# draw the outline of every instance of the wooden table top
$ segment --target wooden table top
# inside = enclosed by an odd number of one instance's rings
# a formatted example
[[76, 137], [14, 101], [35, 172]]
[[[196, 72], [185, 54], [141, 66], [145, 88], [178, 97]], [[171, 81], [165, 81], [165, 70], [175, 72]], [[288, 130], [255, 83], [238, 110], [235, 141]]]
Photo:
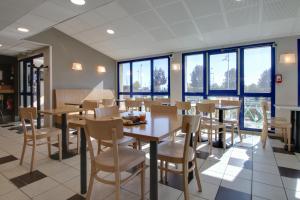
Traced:
[[296, 106], [286, 105], [275, 105], [274, 104], [275, 108], [280, 109], [290, 110], [295, 111], [300, 111], [300, 106]]
[[[145, 124], [129, 126], [125, 126], [123, 127], [124, 135], [147, 141], [159, 141], [167, 137], [172, 133], [181, 129], [182, 119], [182, 115], [163, 115], [151, 114], [150, 112], [146, 112], [146, 117], [147, 123]], [[85, 120], [80, 120], [74, 123], [72, 121], [72, 125], [76, 125], [81, 128], [85, 126]], [[108, 117], [100, 118], [98, 119], [104, 119], [111, 118], [120, 117], [128, 115], [128, 112], [124, 112], [126, 113], [121, 113], [118, 115]], [[84, 116], [83, 114], [82, 118], [95, 119], [93, 115], [88, 115]], [[139, 112], [134, 112], [134, 115], [139, 115]]]
[[81, 108], [77, 108], [73, 107], [75, 108], [67, 107], [64, 107], [60, 108], [52, 109], [48, 109], [37, 111], [40, 113], [52, 115], [56, 115], [69, 113], [78, 112], [84, 111], [85, 110]]
[[[77, 102], [73, 101], [75, 102], [66, 102], [63, 104], [67, 105], [76, 106], [81, 106], [83, 103], [83, 101]], [[85, 101], [93, 102], [102, 103], [102, 101], [100, 100], [87, 100]]]
[[228, 110], [237, 109], [240, 107], [238, 106], [223, 105], [217, 105], [216, 104], [215, 109], [220, 110]]

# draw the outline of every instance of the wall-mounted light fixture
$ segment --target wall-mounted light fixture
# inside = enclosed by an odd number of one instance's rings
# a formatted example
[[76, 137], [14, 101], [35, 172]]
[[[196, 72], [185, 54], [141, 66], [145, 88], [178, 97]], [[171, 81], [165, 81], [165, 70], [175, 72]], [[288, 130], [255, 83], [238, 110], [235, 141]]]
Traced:
[[178, 71], [182, 68], [181, 67], [179, 63], [173, 63], [172, 66], [172, 70], [177, 71]]
[[99, 65], [98, 67], [97, 65], [97, 72], [100, 73], [105, 73], [106, 71], [106, 70], [105, 66], [103, 66]]
[[296, 62], [296, 55], [293, 53], [284, 53], [286, 54], [281, 54], [280, 57], [280, 63], [283, 64], [295, 64]]
[[73, 63], [72, 66], [72, 70], [78, 71], [82, 71], [83, 69], [82, 65], [79, 63]]

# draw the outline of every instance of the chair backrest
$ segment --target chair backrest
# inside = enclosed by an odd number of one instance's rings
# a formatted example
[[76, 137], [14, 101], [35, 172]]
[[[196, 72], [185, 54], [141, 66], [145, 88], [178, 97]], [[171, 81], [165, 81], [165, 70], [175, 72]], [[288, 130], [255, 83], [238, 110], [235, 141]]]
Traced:
[[116, 115], [119, 113], [119, 109], [118, 106], [110, 106], [112, 107], [108, 107], [96, 108], [95, 110], [95, 114], [96, 118], [111, 116]]
[[203, 103], [212, 103], [216, 105], [217, 105], [221, 102], [220, 101], [219, 99], [212, 100], [210, 99], [206, 99], [201, 101]]
[[191, 102], [185, 102], [177, 101], [176, 104], [175, 104], [178, 110], [182, 110], [187, 111], [191, 109]]
[[97, 101], [85, 100], [84, 102], [83, 100], [82, 107], [85, 111], [85, 114], [87, 114], [90, 112], [88, 111], [93, 111], [94, 113], [94, 109], [97, 108], [98, 108], [99, 105]]
[[127, 110], [132, 109], [137, 109], [141, 107], [142, 105], [142, 101], [136, 100], [126, 99], [125, 102], [125, 106]]
[[160, 105], [162, 104], [158, 101], [146, 100], [145, 99], [144, 104], [146, 111], [151, 111], [151, 106], [154, 105]]
[[236, 120], [239, 122], [240, 111], [241, 105], [241, 101], [239, 100], [221, 100], [221, 105], [226, 106], [238, 106], [239, 108], [237, 110]]
[[215, 104], [213, 103], [204, 102], [202, 103], [196, 103], [196, 113], [198, 114], [209, 113], [211, 114], [215, 112]]
[[267, 102], [266, 101], [262, 101], [261, 103], [263, 114], [263, 120], [264, 124], [267, 124], [268, 121], [267, 116], [267, 111], [269, 111], [269, 107]]
[[19, 109], [19, 113], [20, 119], [22, 123], [24, 134], [28, 134], [29, 133], [26, 126], [26, 121], [29, 121], [32, 135], [35, 136], [35, 131], [34, 120], [37, 119], [37, 109], [34, 107], [29, 107], [27, 108], [21, 108]]
[[169, 103], [172, 101], [168, 98], [155, 98], [154, 100], [159, 102], [162, 103]]
[[169, 114], [173, 115], [177, 115], [177, 107], [175, 106], [170, 106], [156, 105], [152, 105], [151, 108], [151, 113], [154, 114], [162, 114], [162, 115], [164, 114], [171, 115]]
[[116, 105], [115, 104], [115, 100], [113, 99], [102, 99], [102, 104], [104, 107], [108, 107]]
[[[190, 141], [193, 133], [198, 134], [198, 132], [200, 121], [200, 115], [184, 115], [182, 119], [182, 133], [186, 134], [185, 135], [184, 150], [183, 158], [184, 156], [185, 163], [189, 162], [188, 161], [188, 158], [190, 158], [189, 153]], [[196, 150], [197, 144], [197, 139], [194, 139], [193, 142], [193, 146], [194, 150]], [[196, 135], [195, 138], [198, 138], [198, 135]]]

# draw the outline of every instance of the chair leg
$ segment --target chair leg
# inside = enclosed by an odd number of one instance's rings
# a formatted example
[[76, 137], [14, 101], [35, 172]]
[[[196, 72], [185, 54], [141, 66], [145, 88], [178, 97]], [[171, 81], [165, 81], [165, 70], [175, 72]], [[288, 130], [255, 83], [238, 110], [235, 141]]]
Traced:
[[233, 146], [234, 142], [234, 125], [232, 125], [231, 130], [231, 143]]
[[47, 137], [47, 141], [48, 151], [48, 155], [50, 158], [51, 154], [51, 138], [49, 137]]
[[101, 150], [101, 140], [98, 140], [98, 144], [97, 155], [100, 154]]
[[87, 194], [86, 199], [89, 200], [91, 199], [91, 195], [93, 187], [94, 181], [94, 176], [97, 174], [94, 172], [92, 172], [90, 176], [89, 184], [88, 189], [88, 190]]
[[196, 157], [194, 161], [195, 162], [195, 166], [194, 170], [196, 178], [198, 189], [199, 192], [202, 192], [202, 188], [200, 180], [200, 177], [197, 164]]
[[35, 162], [35, 158], [36, 144], [34, 140], [33, 139], [32, 152], [31, 163], [30, 170], [30, 174], [33, 170]]
[[189, 195], [188, 180], [188, 174], [187, 163], [184, 163], [183, 166], [183, 180], [184, 190], [184, 194], [185, 200], [189, 200]]
[[288, 143], [287, 146], [288, 144], [288, 150], [290, 153], [291, 149], [291, 135], [290, 128], [287, 128], [286, 131]]
[[80, 134], [80, 129], [78, 129], [77, 132], [77, 153], [80, 154], [80, 136], [81, 132]]
[[168, 162], [165, 162], [165, 167], [166, 171], [165, 169], [165, 175], [164, 180], [165, 178], [165, 184], [167, 184], [168, 180]]
[[223, 139], [222, 137], [223, 141], [223, 147], [225, 151], [226, 149], [226, 130], [225, 132], [223, 128], [223, 135], [222, 133]]
[[142, 168], [141, 175], [140, 173], [141, 177], [141, 199], [144, 200], [145, 186], [145, 163], [143, 162], [141, 166]]
[[59, 153], [59, 161], [62, 161], [62, 136], [60, 133], [58, 136], [58, 143], [59, 147], [58, 145]]
[[160, 169], [161, 167], [160, 171], [160, 175], [161, 183], [163, 183], [163, 168], [162, 170], [164, 163], [164, 161], [160, 160]]
[[265, 148], [266, 144], [267, 136], [268, 133], [267, 132], [268, 129], [266, 125], [263, 125], [262, 133], [261, 138], [261, 140], [263, 144], [263, 148]]
[[120, 199], [120, 184], [121, 186], [120, 181], [120, 173], [119, 172], [115, 172], [115, 187], [116, 191], [115, 195], [115, 199], [118, 200]]
[[241, 133], [239, 125], [237, 125], [237, 131], [240, 138], [240, 142], [242, 142], [242, 138], [243, 140]]
[[26, 149], [27, 142], [25, 138], [23, 145], [21, 157], [20, 161], [20, 165], [22, 165], [23, 162]]

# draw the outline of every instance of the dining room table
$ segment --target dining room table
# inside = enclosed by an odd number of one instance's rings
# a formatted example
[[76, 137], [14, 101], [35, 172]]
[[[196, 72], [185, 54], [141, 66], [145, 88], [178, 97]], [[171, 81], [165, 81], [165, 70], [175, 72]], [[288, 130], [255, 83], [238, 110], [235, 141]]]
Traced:
[[[43, 109], [38, 111], [38, 113], [43, 114], [55, 116], [61, 116], [61, 122], [62, 142], [62, 159], [66, 159], [74, 156], [77, 154], [77, 150], [73, 149], [74, 150], [69, 149], [69, 145], [67, 129], [67, 115], [70, 113], [74, 113], [78, 112], [79, 113], [83, 111], [83, 109], [82, 108], [70, 107], [60, 107], [62, 108], [48, 109]], [[59, 158], [58, 152], [56, 153], [51, 155], [50, 157], [53, 159], [58, 160]], [[40, 119], [39, 119], [37, 120], [42, 120]]]
[[[232, 110], [236, 110], [239, 109], [239, 106], [228, 105], [216, 104], [215, 107], [216, 110], [218, 110], [218, 121], [221, 123], [225, 122], [224, 121], [224, 111]], [[224, 134], [222, 128], [220, 128], [219, 131], [218, 140], [214, 142], [213, 143], [213, 147], [220, 148], [224, 148], [224, 146], [225, 144], [227, 149], [228, 148], [231, 146], [226, 144], [226, 141], [223, 142], [222, 140], [223, 136], [222, 134]]]
[[[146, 112], [146, 119], [147, 123], [138, 125], [123, 126], [123, 131], [125, 136], [129, 136], [142, 141], [151, 143], [150, 144], [150, 200], [158, 200], [158, 181], [157, 174], [158, 176], [157, 155], [157, 149], [158, 143], [171, 134], [181, 129], [182, 119], [182, 115], [177, 115], [163, 114], [165, 115], [157, 114], [151, 114], [150, 112]], [[82, 115], [82, 119], [72, 124], [72, 126], [76, 126], [80, 128], [82, 132], [81, 134], [80, 157], [81, 155], [80, 164], [80, 178], [81, 193], [85, 194], [87, 190], [86, 180], [87, 176], [86, 151], [86, 140], [83, 135], [84, 135], [85, 121], [86, 118], [91, 118], [95, 119], [94, 115]], [[129, 112], [124, 112], [117, 115], [111, 116], [109, 118], [128, 116]], [[139, 115], [137, 110], [137, 112], [130, 112], [130, 114]], [[104, 117], [98, 119], [102, 119], [106, 118], [108, 117]]]

